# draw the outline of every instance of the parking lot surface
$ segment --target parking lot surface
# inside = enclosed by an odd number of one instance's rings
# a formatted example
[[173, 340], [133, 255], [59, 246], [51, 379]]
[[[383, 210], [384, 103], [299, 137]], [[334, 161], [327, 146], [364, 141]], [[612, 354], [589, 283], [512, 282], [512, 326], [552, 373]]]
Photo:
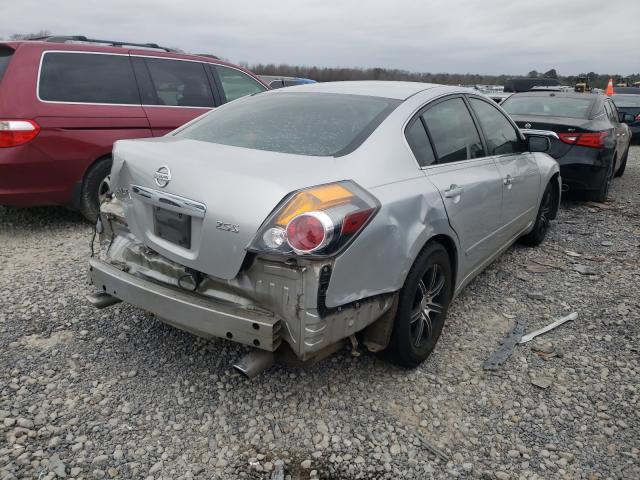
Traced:
[[[640, 478], [640, 295], [640, 147], [632, 147], [625, 177], [614, 180], [607, 204], [567, 199], [544, 244], [540, 248], [513, 247], [468, 286], [451, 307], [445, 329], [434, 354], [418, 369], [407, 372], [368, 352], [354, 358], [347, 349], [306, 370], [275, 366], [251, 382], [230, 367], [246, 348], [223, 340], [204, 340], [162, 324], [150, 315], [123, 303], [99, 312], [88, 305], [84, 295], [93, 291], [86, 276], [91, 228], [78, 214], [55, 208], [0, 210], [0, 478], [154, 478], [269, 478], [280, 460], [290, 478], [589, 478]], [[515, 349], [511, 357], [494, 372], [483, 370], [483, 364], [518, 320], [526, 320], [529, 332], [575, 311], [579, 317]]]

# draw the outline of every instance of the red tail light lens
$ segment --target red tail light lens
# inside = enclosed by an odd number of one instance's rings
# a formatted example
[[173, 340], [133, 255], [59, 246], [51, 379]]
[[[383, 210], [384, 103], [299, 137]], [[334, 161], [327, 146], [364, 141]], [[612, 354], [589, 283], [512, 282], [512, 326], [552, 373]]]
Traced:
[[323, 256], [334, 255], [346, 247], [365, 227], [379, 209], [379, 203], [374, 197], [352, 181], [342, 181], [293, 192], [274, 211], [262, 226], [249, 249], [255, 251], [278, 253], [288, 255], [306, 255]]
[[638, 114], [635, 118], [636, 123], [637, 122], [640, 122], [640, 114]]
[[29, 120], [0, 120], [0, 148], [17, 146], [28, 142], [37, 136], [40, 131], [40, 126], [35, 121]]
[[310, 253], [320, 249], [326, 245], [331, 241], [334, 228], [333, 222], [329, 216], [323, 212], [312, 212], [300, 215], [292, 219], [286, 227], [286, 238], [288, 243], [295, 251], [303, 253]]
[[604, 131], [603, 132], [585, 133], [559, 133], [559, 137], [562, 142], [569, 144], [595, 148], [600, 148], [604, 147], [604, 139], [608, 136], [608, 132]]

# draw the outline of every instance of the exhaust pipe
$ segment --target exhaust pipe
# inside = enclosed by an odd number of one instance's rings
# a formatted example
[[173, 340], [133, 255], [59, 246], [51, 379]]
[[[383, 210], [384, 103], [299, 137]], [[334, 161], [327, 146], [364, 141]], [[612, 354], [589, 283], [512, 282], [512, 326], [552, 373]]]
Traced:
[[255, 378], [265, 370], [275, 364], [275, 353], [263, 350], [255, 349], [248, 353], [233, 365], [233, 368], [240, 372], [250, 379]]
[[102, 309], [107, 307], [121, 302], [121, 300], [105, 292], [98, 292], [91, 294], [87, 295], [87, 299], [95, 308]]
[[568, 192], [570, 188], [569, 187], [567, 184], [562, 184], [561, 189], [562, 192], [565, 193], [563, 192]]

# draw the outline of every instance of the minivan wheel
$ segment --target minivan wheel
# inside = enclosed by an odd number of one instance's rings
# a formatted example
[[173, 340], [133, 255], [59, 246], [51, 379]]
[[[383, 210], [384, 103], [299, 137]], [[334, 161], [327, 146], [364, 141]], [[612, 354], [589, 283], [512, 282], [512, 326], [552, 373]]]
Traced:
[[618, 169], [615, 174], [615, 177], [622, 177], [625, 171], [630, 147], [627, 147], [627, 149], [621, 161], [620, 167]]
[[404, 285], [399, 294], [399, 301], [390, 344], [390, 353], [393, 360], [400, 365], [410, 368], [418, 367], [432, 352], [442, 331], [451, 298], [452, 288], [452, 277], [451, 266], [448, 254], [444, 247], [438, 243], [433, 243], [426, 246], [416, 260], [408, 275]]
[[92, 222], [96, 221], [98, 216], [100, 203], [105, 199], [110, 190], [110, 174], [112, 162], [111, 158], [105, 158], [98, 161], [89, 169], [84, 178], [80, 202], [80, 210], [83, 216]]
[[548, 184], [544, 192], [532, 231], [520, 238], [519, 241], [525, 245], [534, 247], [540, 245], [544, 240], [547, 234], [549, 228], [551, 212], [553, 207], [554, 195], [551, 184]]

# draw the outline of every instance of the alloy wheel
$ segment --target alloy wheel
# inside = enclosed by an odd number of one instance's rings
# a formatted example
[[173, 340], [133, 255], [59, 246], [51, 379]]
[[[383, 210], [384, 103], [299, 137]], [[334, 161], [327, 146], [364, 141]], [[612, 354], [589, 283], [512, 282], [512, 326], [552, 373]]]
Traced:
[[444, 271], [440, 268], [438, 264], [433, 264], [427, 271], [422, 279], [419, 281], [409, 322], [410, 323], [411, 339], [415, 347], [419, 347], [425, 343], [430, 341], [434, 332], [434, 323], [441, 320], [441, 315], [444, 310], [444, 306], [441, 298], [446, 281]]

